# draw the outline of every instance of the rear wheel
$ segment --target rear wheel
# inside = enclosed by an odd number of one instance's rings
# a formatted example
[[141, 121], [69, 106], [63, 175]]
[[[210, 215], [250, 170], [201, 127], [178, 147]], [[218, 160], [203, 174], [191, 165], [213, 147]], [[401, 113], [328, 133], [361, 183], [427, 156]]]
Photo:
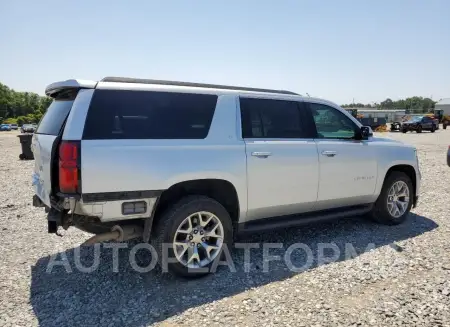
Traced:
[[436, 129], [436, 126], [434, 125], [432, 125], [431, 130], [432, 133], [434, 133]]
[[[188, 277], [200, 277], [213, 271], [215, 261], [220, 259], [225, 245], [229, 250], [232, 243], [233, 226], [230, 216], [226, 209], [218, 202], [206, 196], [188, 196], [172, 206], [159, 220], [155, 230], [156, 235], [151, 241], [158, 254], [158, 260], [164, 272], [166, 267], [172, 274]], [[164, 245], [168, 250], [163, 250]]]
[[418, 125], [416, 129], [417, 134], [418, 133], [421, 133], [422, 131], [422, 126], [420, 125]]
[[402, 223], [406, 218], [412, 206], [414, 193], [412, 182], [410, 178], [404, 172], [394, 171], [387, 176], [383, 185], [382, 190], [372, 210], [371, 215], [374, 220], [380, 223], [388, 225], [396, 225]]

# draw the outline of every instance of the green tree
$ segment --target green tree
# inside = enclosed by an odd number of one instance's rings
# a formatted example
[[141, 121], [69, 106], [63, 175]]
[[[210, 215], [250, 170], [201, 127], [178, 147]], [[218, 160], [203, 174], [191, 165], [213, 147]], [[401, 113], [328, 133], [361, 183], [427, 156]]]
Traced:
[[28, 123], [37, 123], [41, 118], [53, 100], [49, 97], [48, 97], [29, 92], [17, 92], [11, 89], [7, 86], [1, 83], [0, 84], [0, 122], [4, 122], [8, 119], [13, 119], [20, 118], [17, 123], [19, 124]]

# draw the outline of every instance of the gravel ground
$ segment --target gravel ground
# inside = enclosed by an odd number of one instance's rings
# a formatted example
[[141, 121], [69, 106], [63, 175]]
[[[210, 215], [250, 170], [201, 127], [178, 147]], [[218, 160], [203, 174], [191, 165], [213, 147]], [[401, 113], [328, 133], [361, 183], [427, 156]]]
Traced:
[[[91, 325], [112, 326], [190, 326], [195, 325], [216, 326], [393, 326], [397, 325], [450, 326], [450, 243], [449, 202], [450, 169], [445, 162], [445, 154], [450, 143], [450, 131], [441, 129], [435, 133], [386, 133], [382, 135], [417, 145], [423, 178], [420, 202], [405, 224], [392, 227], [382, 226], [357, 218], [269, 233], [247, 236], [242, 242], [284, 242], [284, 249], [272, 249], [270, 253], [283, 255], [285, 249], [294, 243], [304, 243], [312, 249], [314, 259], [310, 269], [297, 273], [289, 271], [284, 261], [270, 262], [269, 272], [263, 272], [262, 250], [252, 250], [252, 261], [249, 274], [244, 271], [242, 249], [231, 252], [238, 272], [232, 273], [224, 266], [215, 274], [199, 280], [188, 281], [161, 274], [157, 269], [144, 274], [133, 270], [127, 262], [130, 253], [129, 249], [120, 250], [118, 272], [113, 272], [112, 249], [102, 249], [99, 268], [89, 274], [75, 269], [74, 254], [81, 242], [88, 238], [88, 234], [71, 228], [61, 237], [47, 234], [45, 212], [31, 206], [32, 191], [30, 183], [33, 161], [19, 161], [20, 146], [15, 132], [0, 132], [0, 259], [0, 326], [87, 326]], [[350, 259], [341, 254], [338, 261], [326, 264], [319, 255], [320, 243], [332, 242], [344, 254], [347, 243], [351, 243], [355, 251]], [[46, 272], [51, 256], [57, 254], [59, 259], [66, 258], [72, 272], [67, 273], [62, 265]], [[93, 248], [83, 248], [81, 261], [88, 266], [92, 262]], [[296, 251], [291, 260], [297, 266], [304, 265], [306, 258]], [[148, 263], [148, 256], [138, 251], [138, 262], [142, 265]]]

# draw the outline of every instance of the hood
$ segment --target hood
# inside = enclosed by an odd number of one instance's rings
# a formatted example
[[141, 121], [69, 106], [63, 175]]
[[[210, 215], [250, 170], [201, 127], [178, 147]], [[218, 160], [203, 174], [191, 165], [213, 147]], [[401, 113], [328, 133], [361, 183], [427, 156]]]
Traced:
[[374, 143], [379, 143], [383, 144], [387, 146], [394, 146], [394, 147], [398, 146], [408, 148], [415, 149], [415, 146], [396, 140], [388, 138], [380, 137], [371, 137], [370, 140]]
[[371, 137], [370, 140], [374, 142], [385, 142], [397, 144], [404, 144], [403, 142], [396, 140], [388, 138], [378, 137]]

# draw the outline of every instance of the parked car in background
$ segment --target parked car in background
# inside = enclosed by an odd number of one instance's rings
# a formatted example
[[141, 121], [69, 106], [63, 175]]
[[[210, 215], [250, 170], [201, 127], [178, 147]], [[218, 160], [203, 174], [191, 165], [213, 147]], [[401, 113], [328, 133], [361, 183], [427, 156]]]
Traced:
[[415, 116], [410, 119], [410, 120], [403, 122], [401, 128], [403, 133], [406, 133], [408, 131], [415, 131], [420, 134], [423, 130], [427, 130], [432, 132], [433, 133], [438, 129], [437, 124], [437, 123], [433, 118], [426, 116]]
[[23, 133], [34, 133], [35, 129], [35, 125], [31, 124], [24, 124], [23, 126], [22, 124], [21, 131]]
[[[140, 238], [145, 242], [151, 241], [161, 261], [169, 256], [168, 267], [172, 273], [187, 276], [198, 276], [209, 272], [225, 247], [231, 248], [234, 232], [256, 232], [326, 220], [366, 214], [379, 223], [395, 226], [405, 221], [411, 208], [417, 204], [421, 178], [416, 148], [390, 139], [374, 137], [370, 129], [337, 105], [326, 100], [300, 96], [294, 92], [216, 85], [110, 77], [99, 82], [71, 80], [54, 83], [47, 87], [46, 95], [54, 98], [33, 136], [33, 150], [35, 161], [33, 184], [35, 191], [33, 206], [47, 208], [48, 231], [55, 234], [58, 228], [73, 226], [97, 235], [88, 240], [87, 244], [104, 241], [122, 241], [132, 238]], [[168, 254], [161, 248], [168, 244]]]
[[12, 130], [18, 130], [18, 125], [16, 124], [10, 124]]
[[1, 124], [0, 127], [0, 131], [11, 131], [11, 126], [8, 124]]

